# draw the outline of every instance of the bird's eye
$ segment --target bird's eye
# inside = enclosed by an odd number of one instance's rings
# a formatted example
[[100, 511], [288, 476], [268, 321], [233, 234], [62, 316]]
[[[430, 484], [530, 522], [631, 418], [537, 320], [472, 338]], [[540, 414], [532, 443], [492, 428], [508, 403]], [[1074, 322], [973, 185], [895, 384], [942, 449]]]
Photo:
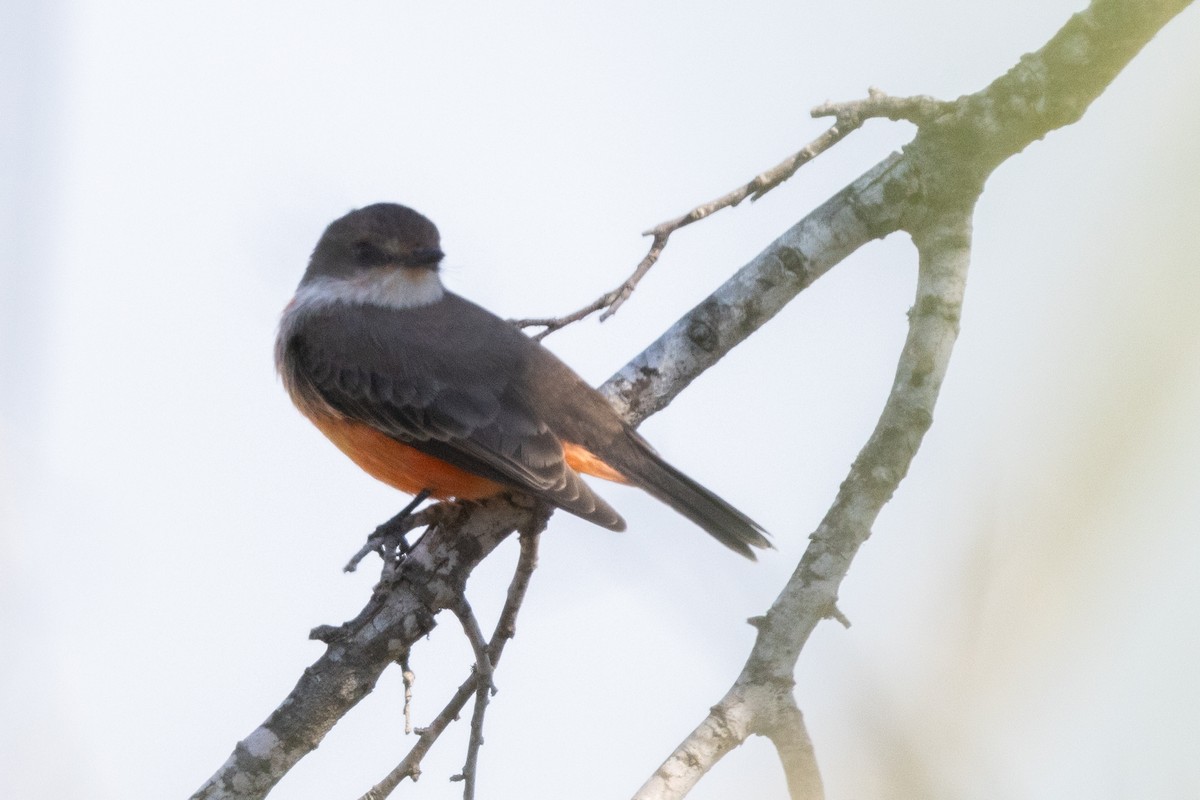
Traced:
[[352, 249], [355, 260], [360, 264], [369, 265], [382, 264], [387, 260], [383, 253], [380, 249], [370, 242], [365, 240], [360, 240], [353, 243]]

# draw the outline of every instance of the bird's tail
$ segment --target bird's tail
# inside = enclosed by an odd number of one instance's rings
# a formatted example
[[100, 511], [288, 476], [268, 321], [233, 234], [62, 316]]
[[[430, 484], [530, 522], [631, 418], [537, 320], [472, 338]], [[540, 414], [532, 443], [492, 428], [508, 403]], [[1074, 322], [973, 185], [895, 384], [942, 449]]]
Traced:
[[727, 547], [752, 560], [756, 559], [753, 548], [766, 549], [772, 546], [763, 528], [739, 510], [668, 463], [639, 436], [631, 434], [628, 448], [624, 448], [618, 463], [608, 462], [633, 484], [665, 503], [702, 528]]

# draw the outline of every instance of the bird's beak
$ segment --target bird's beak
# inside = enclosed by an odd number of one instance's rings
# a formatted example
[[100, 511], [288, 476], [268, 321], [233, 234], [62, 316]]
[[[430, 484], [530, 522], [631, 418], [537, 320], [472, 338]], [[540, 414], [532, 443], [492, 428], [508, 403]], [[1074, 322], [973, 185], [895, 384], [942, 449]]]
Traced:
[[404, 262], [405, 266], [413, 267], [436, 268], [436, 265], [444, 258], [444, 254], [439, 248], [420, 248], [411, 252]]

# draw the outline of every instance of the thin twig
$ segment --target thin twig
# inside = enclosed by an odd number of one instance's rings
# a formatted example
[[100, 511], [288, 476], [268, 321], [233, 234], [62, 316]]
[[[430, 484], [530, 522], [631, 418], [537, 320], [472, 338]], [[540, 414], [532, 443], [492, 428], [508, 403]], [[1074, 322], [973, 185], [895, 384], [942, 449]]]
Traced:
[[799, 151], [731, 192], [694, 208], [683, 215], [659, 224], [642, 234], [653, 237], [648, 253], [623, 283], [577, 311], [560, 317], [520, 319], [513, 322], [519, 327], [540, 327], [544, 329], [533, 337], [539, 340], [571, 323], [581, 320], [601, 310], [600, 322], [610, 318], [631, 295], [642, 279], [656, 263], [673, 233], [724, 208], [736, 206], [748, 197], [756, 200], [787, 179], [806, 163], [834, 145], [853, 130], [838, 122]]
[[608, 307], [614, 303], [625, 284], [621, 286], [602, 295], [591, 303], [569, 314], [559, 317], [535, 318], [528, 318], [512, 320], [512, 324], [520, 328], [535, 327], [542, 327], [545, 329], [531, 337], [540, 341], [550, 334], [570, 324], [583, 319], [600, 310]]
[[540, 531], [521, 531], [519, 539], [520, 553], [517, 566], [508, 590], [505, 603], [489, 644], [489, 654], [494, 668], [498, 661], [506, 643], [516, 635], [516, 617], [523, 603], [533, 572], [536, 568]]
[[359, 800], [383, 800], [389, 796], [404, 778], [409, 777], [415, 782], [421, 776], [420, 763], [429, 750], [449, 724], [458, 718], [458, 714], [476, 689], [478, 676], [474, 673], [460, 686], [447, 704], [428, 726], [415, 729], [419, 739], [402, 760], [387, 776], [359, 798]]
[[[462, 683], [443, 709], [428, 726], [416, 730], [419, 738], [410, 751], [392, 771], [360, 798], [360, 800], [383, 800], [390, 795], [404, 778], [409, 777], [416, 781], [421, 774], [420, 765], [424, 757], [450, 723], [457, 719], [467, 702], [479, 687], [478, 673], [472, 669], [472, 674]], [[522, 531], [519, 538], [520, 554], [507, 594], [505, 603], [487, 649], [493, 670], [499, 661], [505, 645], [515, 634], [517, 615], [523, 603], [533, 571], [536, 567], [540, 527], [536, 530]], [[545, 526], [545, 514], [539, 517], [539, 524]]]
[[475, 668], [487, 688], [494, 690], [492, 663], [487, 642], [469, 604], [464, 595], [460, 595], [449, 608], [459, 620], [470, 643], [476, 659]]
[[[480, 664], [487, 667], [488, 673], [480, 678], [475, 694], [475, 702], [471, 720], [467, 756], [460, 776], [454, 776], [451, 780], [461, 777], [464, 782], [463, 800], [474, 800], [478, 771], [478, 753], [484, 741], [483, 734], [484, 720], [489, 701], [489, 694], [495, 695], [496, 688], [492, 680], [493, 661], [489, 658], [492, 647], [502, 647], [503, 643], [515, 635], [515, 616], [523, 597], [534, 565], [530, 564], [526, 570], [519, 564], [509, 591], [506, 603], [489, 646], [476, 654]], [[468, 631], [468, 636], [474, 638], [479, 631], [468, 606], [463, 628]], [[532, 536], [521, 535], [522, 558], [526, 555], [528, 547], [527, 540], [536, 537], [536, 533]]]
[[811, 113], [814, 118], [833, 116], [837, 119], [832, 126], [798, 151], [741, 186], [678, 217], [659, 224], [642, 234], [653, 238], [648, 252], [629, 277], [619, 286], [572, 313], [560, 317], [520, 319], [513, 322], [519, 327], [540, 327], [544, 329], [533, 337], [540, 340], [551, 333], [601, 310], [601, 323], [615, 314], [658, 260], [673, 233], [722, 209], [737, 206], [747, 198], [756, 201], [794, 175], [801, 167], [832, 147], [871, 118], [905, 119], [920, 124], [934, 118], [951, 105], [927, 96], [894, 98], [871, 86], [867, 98], [840, 103], [827, 102], [813, 109]]
[[473, 800], [477, 775], [478, 754], [483, 741], [483, 724], [490, 692], [494, 692], [493, 671], [489, 648], [471, 608], [463, 595], [451, 608], [460, 621], [474, 651], [476, 660], [475, 667], [476, 681], [475, 702], [470, 725], [470, 734], [465, 762], [461, 773], [451, 777], [451, 781], [464, 781], [463, 800]]
[[475, 692], [475, 702], [470, 725], [470, 735], [466, 760], [461, 773], [451, 777], [451, 781], [460, 780], [464, 782], [463, 800], [474, 800], [477, 777], [478, 757], [479, 750], [483, 742], [483, 730], [484, 718], [489, 700], [488, 687], [480, 681]]
[[404, 702], [403, 709], [405, 725], [403, 730], [406, 735], [411, 734], [413, 730], [412, 723], [411, 707], [413, 694], [413, 686], [415, 682], [415, 674], [409, 665], [410, 649], [406, 649], [399, 660], [402, 672], [402, 677], [404, 689]]
[[868, 87], [868, 98], [836, 103], [828, 101], [812, 109], [810, 113], [813, 118], [836, 117], [836, 126], [847, 125], [852, 130], [870, 118], [884, 118], [894, 121], [908, 121], [920, 126], [931, 122], [954, 107], [953, 101], [944, 101], [925, 95], [905, 97], [892, 97], [875, 87]]

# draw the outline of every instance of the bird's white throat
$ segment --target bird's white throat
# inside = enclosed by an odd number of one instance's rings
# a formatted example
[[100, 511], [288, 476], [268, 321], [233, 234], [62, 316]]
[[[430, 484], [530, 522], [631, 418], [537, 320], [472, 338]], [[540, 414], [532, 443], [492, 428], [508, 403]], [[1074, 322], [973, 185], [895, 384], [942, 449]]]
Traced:
[[373, 305], [398, 309], [410, 309], [426, 306], [440, 301], [446, 293], [437, 271], [425, 269], [392, 268], [384, 270], [375, 270], [350, 278], [333, 278], [323, 277], [301, 286], [297, 291], [291, 307], [297, 311], [308, 310], [337, 303]]

